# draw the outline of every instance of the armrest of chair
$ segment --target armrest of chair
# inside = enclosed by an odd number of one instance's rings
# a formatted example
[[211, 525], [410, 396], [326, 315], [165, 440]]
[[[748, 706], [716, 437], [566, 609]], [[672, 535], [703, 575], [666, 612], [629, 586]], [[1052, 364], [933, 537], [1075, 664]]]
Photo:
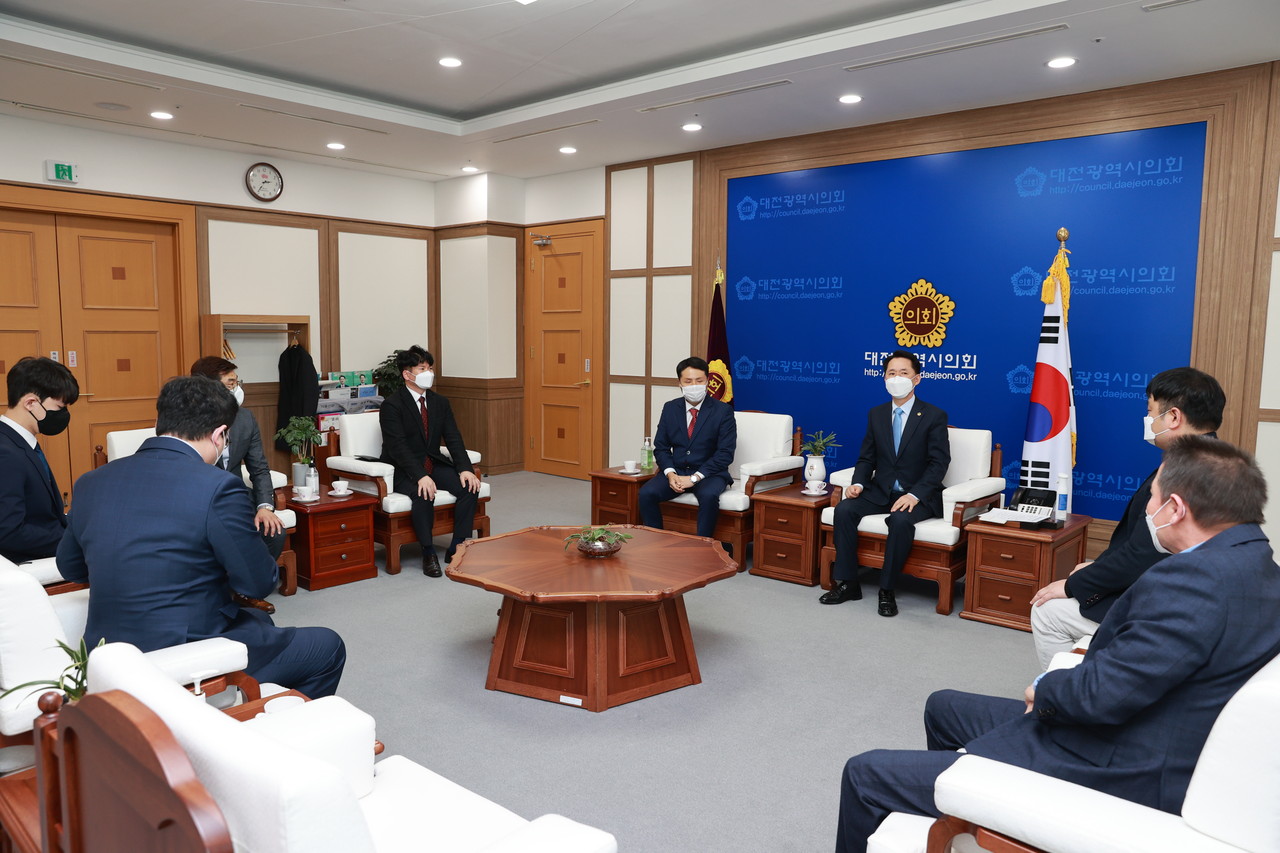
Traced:
[[800, 469], [804, 467], [804, 458], [796, 456], [778, 457], [761, 461], [745, 462], [740, 465], [740, 473], [742, 477], [757, 477]]
[[944, 501], [964, 502], [978, 499], [996, 494], [1004, 490], [1006, 483], [1005, 479], [1000, 477], [985, 477], [967, 481], [944, 489], [941, 495]]
[[1074, 652], [1059, 652], [1054, 654], [1046, 671], [1052, 671], [1060, 669], [1068, 669], [1077, 666], [1084, 661], [1084, 657], [1082, 653], [1078, 653]]
[[394, 466], [389, 463], [367, 461], [345, 456], [333, 456], [326, 459], [326, 464], [329, 469], [352, 475], [360, 475], [369, 479], [380, 478], [394, 476]]
[[480, 849], [477, 853], [617, 853], [617, 841], [611, 834], [555, 814], [548, 814], [535, 819], [516, 831]]
[[853, 466], [830, 473], [828, 479], [831, 484], [843, 488], [850, 486], [853, 482], [853, 476], [856, 469]]
[[16, 568], [32, 576], [42, 585], [46, 585], [64, 580], [56, 565], [56, 557], [47, 557], [16, 564]]
[[[467, 452], [470, 462], [473, 466], [479, 464], [482, 460], [482, 456], [479, 452], [468, 449]], [[441, 446], [439, 449], [442, 455], [451, 460], [453, 459], [447, 447]]]
[[145, 653], [145, 658], [168, 677], [181, 684], [190, 684], [245, 669], [248, 662], [248, 653], [246, 644], [224, 637], [214, 637]]
[[1029, 844], [1060, 853], [1132, 853], [1176, 850], [1187, 853], [1221, 853], [1237, 849], [1192, 830], [1180, 817], [1035, 772], [977, 756], [964, 755], [938, 778], [935, 788], [935, 803], [944, 814], [958, 817]]
[[376, 735], [374, 718], [340, 697], [331, 696], [308, 702], [277, 713], [266, 713], [243, 723], [272, 740], [287, 747], [321, 760], [338, 769], [358, 798], [366, 796], [374, 788], [374, 747]]

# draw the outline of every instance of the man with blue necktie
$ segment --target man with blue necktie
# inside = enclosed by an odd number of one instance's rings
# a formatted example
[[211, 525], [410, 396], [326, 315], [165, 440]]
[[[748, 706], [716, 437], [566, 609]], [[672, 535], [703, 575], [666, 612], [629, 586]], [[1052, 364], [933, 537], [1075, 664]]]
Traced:
[[891, 617], [898, 615], [894, 586], [912, 548], [916, 523], [942, 514], [942, 482], [951, 461], [946, 412], [916, 397], [914, 392], [920, 381], [922, 366], [915, 354], [898, 350], [882, 360], [886, 389], [892, 401], [875, 407], [869, 413], [868, 424], [851, 485], [846, 489], [834, 512], [834, 542], [836, 549], [832, 589], [820, 597], [821, 604], [835, 604], [862, 598], [858, 579], [857, 528], [863, 516], [888, 513], [884, 563], [881, 574], [878, 610], [880, 616]]
[[54, 556], [67, 524], [62, 496], [47, 460], [37, 441], [37, 435], [53, 436], [62, 433], [70, 422], [69, 408], [79, 397], [78, 382], [68, 368], [47, 358], [25, 357], [14, 363], [7, 373], [8, 408], [0, 418], [0, 555], [16, 563]]
[[662, 530], [661, 504], [687, 491], [692, 492], [698, 501], [697, 535], [708, 537], [714, 536], [719, 508], [719, 495], [733, 482], [729, 469], [736, 452], [736, 423], [733, 410], [728, 404], [707, 396], [709, 365], [699, 357], [689, 357], [678, 363], [677, 368], [681, 397], [666, 403], [663, 408], [655, 437], [655, 460], [665, 476], [652, 478], [641, 487], [639, 497], [642, 524]]

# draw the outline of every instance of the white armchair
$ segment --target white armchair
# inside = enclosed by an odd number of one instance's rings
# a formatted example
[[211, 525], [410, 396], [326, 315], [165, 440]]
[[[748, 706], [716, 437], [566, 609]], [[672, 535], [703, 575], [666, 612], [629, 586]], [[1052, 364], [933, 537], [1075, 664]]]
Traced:
[[[330, 434], [330, 441], [338, 441], [338, 451], [327, 459], [327, 465], [334, 477], [348, 479], [352, 489], [380, 498], [374, 512], [374, 539], [386, 549], [388, 574], [397, 574], [400, 570], [400, 547], [418, 540], [410, 519], [411, 498], [393, 490], [394, 465], [378, 461], [382, 452], [382, 436], [378, 411], [351, 415], [339, 415], [337, 432]], [[453, 532], [453, 507], [457, 497], [445, 490], [438, 490], [434, 502], [433, 536]], [[490, 483], [482, 480], [473, 524], [476, 532], [482, 537], [490, 534], [490, 519], [487, 513], [487, 504], [491, 496]], [[478, 467], [482, 458], [480, 453], [468, 450], [468, 457], [478, 476], [482, 476]], [[440, 447], [441, 452], [449, 458], [448, 448]]]
[[[800, 435], [790, 415], [743, 411], [735, 413], [737, 440], [735, 456], [729, 470], [734, 482], [719, 496], [720, 511], [714, 538], [732, 544], [740, 572], [746, 568], [746, 545], [751, 542], [754, 528], [751, 496], [756, 493], [800, 482], [803, 475], [804, 459], [800, 455]], [[663, 524], [666, 529], [697, 535], [697, 498], [691, 493], [686, 493], [662, 504]]]
[[[0, 566], [0, 693], [30, 682], [56, 679], [70, 661], [57, 643], [79, 646], [87, 620], [90, 591], [86, 588], [50, 597], [33, 576], [10, 566]], [[224, 638], [216, 638], [151, 652], [148, 657], [177, 684], [201, 684], [243, 670], [248, 662], [244, 645]], [[30, 734], [34, 718], [38, 715], [37, 700], [46, 689], [18, 690], [0, 700], [0, 773], [31, 764]], [[260, 695], [257, 683], [241, 674], [231, 678], [251, 699]]]
[[529, 821], [403, 757], [391, 756], [374, 763], [374, 719], [338, 697], [329, 697], [241, 723], [194, 699], [167, 680], [131, 645], [111, 644], [93, 652], [90, 669], [90, 692], [118, 690], [131, 694], [162, 719], [190, 760], [198, 778], [223, 813], [236, 850], [271, 853], [394, 853], [424, 850], [475, 853], [614, 853], [617, 847], [612, 835], [552, 814]]
[[[909, 575], [939, 583], [937, 613], [945, 615], [952, 613], [956, 581], [964, 576], [967, 553], [967, 540], [964, 528], [976, 516], [997, 504], [1006, 482], [1000, 474], [1002, 454], [999, 444], [993, 447], [992, 431], [950, 427], [948, 431], [952, 461], [943, 479], [943, 515], [916, 524], [915, 543], [903, 571]], [[851, 485], [855, 468], [847, 468], [831, 473], [829, 480], [835, 488], [832, 506], [823, 509], [820, 517], [823, 545], [820, 559], [822, 587], [831, 588], [831, 567], [835, 557], [833, 521], [835, 508], [847, 486]], [[887, 535], [887, 514], [865, 516], [858, 527], [858, 561], [860, 566], [879, 568], [883, 565], [884, 545]]]

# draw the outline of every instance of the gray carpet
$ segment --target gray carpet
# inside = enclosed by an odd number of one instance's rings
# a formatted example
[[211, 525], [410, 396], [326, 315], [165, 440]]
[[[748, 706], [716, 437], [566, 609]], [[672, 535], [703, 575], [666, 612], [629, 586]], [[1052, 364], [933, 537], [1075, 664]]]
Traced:
[[[866, 599], [830, 608], [817, 604], [818, 589], [741, 574], [685, 596], [703, 682], [599, 713], [484, 689], [499, 596], [477, 588], [421, 575], [418, 548], [406, 547], [403, 573], [288, 598], [274, 596], [279, 624], [326, 625], [342, 633], [350, 655], [339, 694], [373, 715], [388, 754], [402, 754], [528, 818], [552, 811], [613, 832], [623, 853], [829, 851], [833, 847], [841, 769], [847, 757], [870, 748], [923, 748], [920, 714], [927, 694], [943, 686], [1017, 697], [1037, 671], [1029, 634], [934, 613], [936, 586], [908, 579], [898, 594], [901, 615], [889, 620], [875, 615], [875, 572], [863, 576]], [[493, 533], [544, 523], [575, 524], [588, 518], [588, 483], [524, 472], [491, 477]]]

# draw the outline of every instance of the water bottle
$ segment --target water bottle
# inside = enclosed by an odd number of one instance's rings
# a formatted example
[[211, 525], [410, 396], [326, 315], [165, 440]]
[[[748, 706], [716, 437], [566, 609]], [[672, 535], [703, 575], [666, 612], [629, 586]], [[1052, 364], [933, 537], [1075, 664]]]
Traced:
[[645, 436], [642, 444], [641, 463], [641, 468], [647, 471], [652, 470], [655, 463], [654, 454], [654, 445], [650, 436]]
[[306, 484], [311, 495], [315, 496], [319, 496], [320, 492], [319, 487], [319, 475], [316, 468], [313, 466], [309, 468], [306, 477]]
[[1065, 522], [1068, 513], [1069, 481], [1069, 475], [1066, 473], [1058, 473], [1057, 478], [1058, 491], [1057, 498], [1057, 505], [1054, 520], [1060, 522]]

